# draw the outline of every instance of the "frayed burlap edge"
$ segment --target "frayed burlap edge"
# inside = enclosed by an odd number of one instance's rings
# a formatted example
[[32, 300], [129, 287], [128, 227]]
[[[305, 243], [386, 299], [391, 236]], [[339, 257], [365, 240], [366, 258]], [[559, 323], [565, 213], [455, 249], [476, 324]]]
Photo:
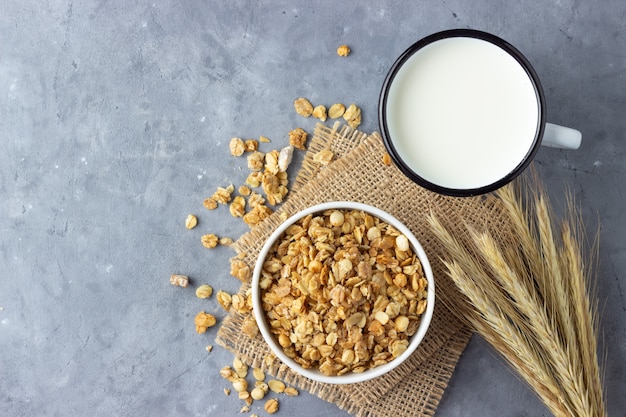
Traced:
[[[232, 351], [244, 361], [338, 406], [358, 416], [376, 416], [433, 415], [449, 379], [471, 333], [455, 313], [462, 312], [464, 306], [451, 304], [459, 303], [454, 286], [446, 277], [440, 258], [443, 254], [441, 243], [435, 239], [425, 222], [426, 214], [433, 213], [452, 231], [461, 235], [466, 233], [468, 223], [474, 228], [496, 230], [502, 226], [502, 209], [494, 197], [456, 198], [446, 197], [427, 191], [408, 180], [396, 167], [382, 164], [384, 147], [378, 134], [367, 135], [338, 124], [330, 128], [320, 124], [316, 128], [290, 196], [279, 210], [236, 242], [234, 247], [251, 269], [266, 238], [287, 217], [308, 206], [327, 201], [341, 200], [358, 201], [376, 206], [394, 215], [414, 232], [426, 250], [435, 273], [437, 297], [434, 316], [428, 333], [415, 353], [403, 364], [392, 372], [367, 383], [347, 385], [332, 385], [315, 382], [294, 373], [275, 358], [270, 364], [264, 360], [271, 352], [260, 336], [252, 339], [241, 333], [241, 325], [245, 317], [232, 311], [224, 321], [218, 333], [218, 343]], [[330, 149], [337, 159], [327, 167], [321, 167], [313, 161], [313, 156], [322, 149]], [[249, 283], [243, 283], [239, 293], [245, 293], [249, 288]], [[396, 398], [395, 404], [390, 398]]]

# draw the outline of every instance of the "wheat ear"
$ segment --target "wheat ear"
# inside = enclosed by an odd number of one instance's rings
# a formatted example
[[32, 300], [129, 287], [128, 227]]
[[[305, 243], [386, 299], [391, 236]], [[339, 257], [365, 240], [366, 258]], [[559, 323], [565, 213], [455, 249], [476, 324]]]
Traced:
[[535, 350], [523, 332], [511, 322], [507, 316], [482, 288], [476, 285], [460, 265], [454, 262], [444, 262], [448, 270], [448, 274], [472, 305], [476, 308], [478, 315], [468, 317], [480, 334], [497, 350], [501, 353], [514, 368], [520, 377], [525, 380], [542, 399], [547, 408], [556, 416], [568, 416], [573, 415], [569, 406], [562, 396], [557, 383], [551, 370], [547, 368], [539, 352]]
[[535, 182], [526, 186], [526, 193], [521, 192], [520, 186], [504, 186], [497, 194], [508, 217], [510, 229], [504, 228], [479, 233], [468, 226], [462, 242], [453, 237], [431, 213], [428, 221], [435, 235], [443, 244], [450, 260], [442, 260], [452, 281], [473, 308], [467, 311], [467, 319], [474, 327], [517, 371], [529, 384], [556, 416], [606, 417], [600, 369], [597, 357], [597, 302], [593, 302], [587, 283], [591, 271], [582, 252], [581, 238], [584, 234], [581, 218], [570, 197], [568, 211], [569, 217], [561, 226], [560, 235], [555, 233], [552, 210], [544, 189], [535, 176]]
[[555, 415], [567, 416], [572, 414], [569, 406], [562, 396], [553, 372], [547, 367], [538, 352], [525, 335], [531, 333], [520, 316], [505, 299], [501, 291], [494, 286], [494, 282], [461, 242], [454, 238], [432, 213], [427, 220], [435, 234], [445, 245], [454, 261], [450, 262], [442, 260], [450, 277], [460, 291], [475, 308], [467, 312], [465, 319], [491, 344], [507, 359], [525, 381], [533, 388]]
[[575, 330], [578, 340], [577, 344], [580, 348], [579, 355], [581, 370], [588, 392], [591, 409], [597, 410], [597, 415], [602, 416], [606, 414], [603, 398], [601, 374], [597, 356], [597, 336], [598, 331], [597, 302], [590, 302], [596, 299], [593, 293], [587, 286], [588, 278], [594, 275], [592, 267], [593, 260], [597, 259], [598, 248], [597, 244], [598, 240], [597, 236], [589, 259], [589, 264], [585, 265], [581, 244], [584, 240], [583, 226], [579, 211], [575, 207], [573, 197], [569, 193], [568, 198], [568, 207], [569, 219], [563, 223], [562, 230], [563, 256], [562, 263], [564, 272], [570, 279], [570, 294], [572, 303], [575, 307], [573, 310], [574, 316]]
[[541, 350], [546, 357], [562, 389], [567, 393], [565, 399], [573, 410], [577, 410], [579, 415], [589, 408], [585, 401], [584, 395], [580, 395], [584, 390], [584, 383], [577, 371], [578, 365], [568, 352], [572, 350], [567, 344], [563, 345], [555, 324], [557, 319], [549, 317], [542, 300], [535, 291], [530, 291], [527, 286], [521, 284], [524, 280], [523, 276], [509, 267], [509, 263], [489, 233], [478, 233], [472, 230], [472, 235], [482, 256], [487, 259], [498, 284], [504, 289], [511, 298], [515, 307], [525, 318], [524, 322], [531, 330], [529, 337]]

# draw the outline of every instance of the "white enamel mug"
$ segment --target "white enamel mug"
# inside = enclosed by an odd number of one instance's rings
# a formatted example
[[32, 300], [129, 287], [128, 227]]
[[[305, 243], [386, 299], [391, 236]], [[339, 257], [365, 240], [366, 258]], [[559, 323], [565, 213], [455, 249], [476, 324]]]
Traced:
[[570, 149], [578, 149], [583, 135], [577, 130], [546, 122], [546, 110], [544, 93], [536, 72], [522, 53], [505, 41], [489, 33], [467, 29], [454, 29], [427, 36], [411, 46], [395, 61], [384, 82], [379, 101], [379, 124], [385, 145], [394, 162], [403, 173], [420, 185], [432, 191], [451, 196], [472, 196], [491, 192], [510, 182], [529, 165], [541, 145]]

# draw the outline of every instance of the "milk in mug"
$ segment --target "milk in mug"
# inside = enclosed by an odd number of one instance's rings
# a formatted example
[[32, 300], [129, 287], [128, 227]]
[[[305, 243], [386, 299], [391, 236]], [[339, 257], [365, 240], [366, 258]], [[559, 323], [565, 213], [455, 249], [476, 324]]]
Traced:
[[424, 179], [440, 186], [455, 189], [470, 189], [483, 187], [494, 183], [505, 177], [524, 161], [534, 144], [540, 124], [540, 102], [532, 80], [517, 60], [503, 49], [485, 40], [469, 37], [452, 37], [435, 41], [418, 50], [401, 66], [392, 82], [387, 96], [386, 115], [389, 136], [398, 154], [407, 166]]

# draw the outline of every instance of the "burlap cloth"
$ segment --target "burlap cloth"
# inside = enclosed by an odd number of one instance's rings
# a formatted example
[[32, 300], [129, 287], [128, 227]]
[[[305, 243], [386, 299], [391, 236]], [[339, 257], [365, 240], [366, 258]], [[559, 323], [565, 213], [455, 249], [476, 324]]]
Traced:
[[[445, 268], [440, 259], [444, 254], [441, 244], [433, 235], [426, 221], [426, 214], [434, 213], [448, 230], [460, 237], [466, 235], [467, 223], [478, 229], [501, 230], [503, 225], [502, 208], [495, 197], [453, 198], [432, 193], [418, 186], [402, 174], [396, 167], [383, 164], [382, 159], [385, 149], [378, 133], [368, 135], [337, 123], [332, 128], [318, 124], [288, 198], [276, 213], [235, 242], [234, 247], [251, 269], [265, 240], [282, 221], [281, 214], [289, 216], [307, 207], [321, 202], [343, 200], [367, 203], [390, 213], [404, 223], [416, 236], [423, 246], [430, 260], [435, 279], [437, 297], [432, 321], [427, 334], [416, 351], [407, 361], [390, 373], [365, 383], [346, 385], [332, 385], [312, 381], [293, 372], [277, 359], [268, 365], [264, 359], [271, 352], [259, 334], [254, 340], [241, 332], [241, 324], [245, 317], [231, 310], [218, 331], [217, 342], [234, 353], [250, 366], [260, 367], [266, 372], [286, 382], [316, 395], [359, 417], [414, 416], [433, 416], [459, 358], [473, 332], [462, 321], [463, 306], [459, 304], [454, 284], [445, 275]], [[323, 168], [313, 161], [313, 155], [324, 149], [330, 149], [335, 155], [335, 161]], [[239, 293], [244, 293], [251, 285], [243, 282]]]

